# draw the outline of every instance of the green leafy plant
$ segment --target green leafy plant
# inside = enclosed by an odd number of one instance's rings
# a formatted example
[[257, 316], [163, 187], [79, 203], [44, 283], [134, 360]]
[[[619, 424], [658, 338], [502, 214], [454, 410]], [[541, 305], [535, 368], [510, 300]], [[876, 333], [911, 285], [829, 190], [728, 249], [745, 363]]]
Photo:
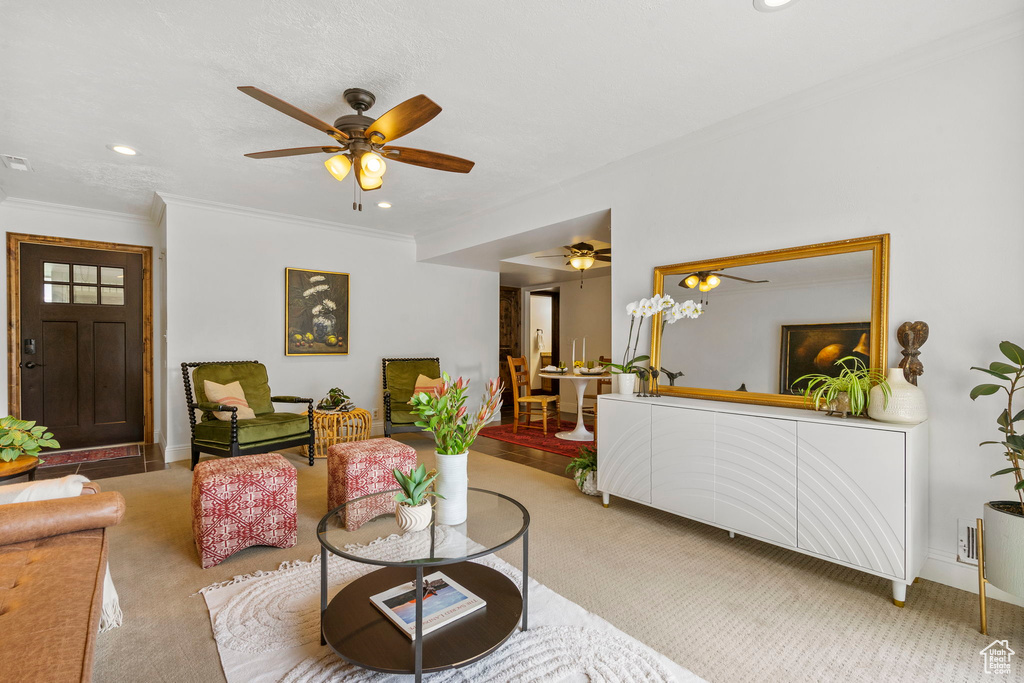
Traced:
[[437, 453], [445, 455], [459, 455], [468, 451], [480, 431], [500, 409], [502, 385], [498, 379], [490, 380], [483, 395], [480, 409], [471, 420], [465, 405], [469, 382], [461, 377], [454, 382], [447, 373], [442, 373], [443, 384], [432, 391], [415, 394], [409, 402], [413, 410], [421, 419], [414, 424], [419, 427], [434, 434]]
[[393, 475], [402, 491], [393, 497], [398, 503], [412, 507], [416, 507], [425, 502], [428, 496], [433, 496], [444, 498], [444, 496], [433, 490], [427, 490], [437, 477], [436, 470], [427, 471], [422, 463], [418, 467], [411, 469], [407, 475], [397, 469], [393, 469]]
[[850, 413], [856, 416], [864, 414], [869, 402], [869, 391], [872, 386], [878, 385], [883, 393], [885, 405], [892, 393], [884, 373], [876, 369], [869, 369], [861, 359], [853, 356], [847, 356], [836, 361], [835, 365], [841, 368], [839, 376], [835, 377], [818, 373], [807, 374], [795, 380], [792, 385], [796, 391], [796, 386], [807, 379], [807, 384], [803, 391], [805, 399], [813, 402], [816, 409], [820, 409], [824, 405], [832, 411], [841, 395], [845, 393], [848, 399]]
[[1000, 441], [983, 441], [980, 445], [1000, 445], [1004, 450], [1004, 455], [1011, 466], [992, 473], [992, 477], [1013, 473], [1015, 480], [1014, 488], [1021, 506], [1021, 514], [1024, 514], [1024, 479], [1021, 468], [1021, 459], [1024, 455], [1024, 436], [1016, 433], [1015, 424], [1024, 420], [1024, 409], [1014, 414], [1014, 394], [1019, 390], [1024, 389], [1024, 348], [1008, 341], [1002, 341], [999, 345], [1000, 352], [1012, 363], [998, 361], [990, 363], [988, 368], [978, 367], [970, 368], [995, 377], [1006, 384], [985, 383], [975, 386], [970, 393], [970, 398], [974, 400], [981, 396], [997, 394], [1000, 390], [1006, 392], [1007, 407], [1001, 411], [996, 420], [999, 431], [1004, 435]]
[[11, 416], [7, 416], [0, 419], [0, 460], [7, 461], [13, 461], [23, 454], [37, 458], [42, 448], [58, 448], [59, 444], [45, 426], [37, 425], [35, 421], [24, 421]]
[[318, 403], [317, 408], [325, 411], [334, 410], [343, 406], [350, 400], [349, 396], [339, 388], [335, 387], [330, 389], [325, 397]]
[[579, 449], [577, 456], [572, 459], [567, 466], [566, 473], [572, 474], [574, 479], [579, 487], [582, 487], [588, 475], [592, 472], [596, 472], [597, 468], [597, 453], [595, 448], [584, 446]]

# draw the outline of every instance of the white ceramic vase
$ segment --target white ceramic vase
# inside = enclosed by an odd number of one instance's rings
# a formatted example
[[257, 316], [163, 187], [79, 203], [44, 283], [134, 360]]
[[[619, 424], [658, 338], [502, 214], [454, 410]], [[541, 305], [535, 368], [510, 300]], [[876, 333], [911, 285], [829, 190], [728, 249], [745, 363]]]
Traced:
[[432, 511], [429, 501], [426, 501], [415, 507], [403, 504], [396, 504], [396, 522], [403, 533], [419, 531], [424, 529], [430, 524]]
[[451, 455], [436, 453], [436, 459], [438, 476], [435, 481], [436, 491], [444, 498], [438, 498], [436, 505], [436, 523], [451, 526], [463, 523], [467, 517], [467, 495], [468, 479], [467, 472], [468, 450], [466, 453]]
[[[993, 507], [993, 503], [987, 503], [984, 507], [984, 539], [985, 573], [988, 582], [1000, 589], [1017, 596], [1024, 597], [1024, 516], [1004, 511]], [[1008, 505], [1019, 506], [1019, 501], [996, 501], [996, 505]]]
[[635, 391], [636, 387], [635, 387], [637, 376], [632, 373], [617, 374], [617, 393], [621, 395], [632, 395]]
[[595, 472], [591, 470], [582, 482], [578, 478], [576, 481], [578, 487], [582, 493], [592, 496], [600, 495], [597, 486]]
[[887, 401], [882, 390], [877, 384], [869, 390], [868, 416], [874, 419], [883, 422], [902, 424], [919, 424], [927, 419], [927, 408], [924, 393], [920, 388], [906, 381], [902, 368], [889, 368], [887, 379], [891, 393]]

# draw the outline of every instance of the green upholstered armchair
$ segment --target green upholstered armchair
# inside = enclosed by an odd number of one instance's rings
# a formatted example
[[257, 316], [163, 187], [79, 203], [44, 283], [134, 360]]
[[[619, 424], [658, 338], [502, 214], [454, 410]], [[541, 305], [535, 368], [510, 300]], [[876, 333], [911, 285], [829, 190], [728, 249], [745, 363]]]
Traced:
[[[310, 466], [314, 465], [313, 399], [290, 396], [272, 396], [265, 366], [257, 361], [217, 361], [185, 363], [181, 365], [191, 430], [191, 465], [193, 470], [202, 452], [223, 457], [265, 453], [295, 446], [307, 446]], [[240, 384], [247, 402], [257, 416], [253, 419], [237, 419], [237, 407], [208, 401], [204, 389], [204, 379], [224, 385], [237, 380]], [[283, 403], [306, 403], [309, 407], [306, 415], [288, 412], [275, 412], [274, 402]], [[230, 411], [231, 421], [220, 421], [213, 415], [213, 411]], [[201, 419], [197, 424], [195, 410], [202, 410]], [[189, 368], [196, 368], [190, 379]], [[193, 399], [193, 380], [196, 387]]]
[[408, 403], [412, 396], [416, 379], [421, 374], [432, 379], [439, 378], [441, 374], [439, 358], [383, 358], [382, 363], [382, 371], [385, 417], [385, 436], [390, 437], [392, 433], [422, 431], [415, 424], [417, 417], [412, 411]]

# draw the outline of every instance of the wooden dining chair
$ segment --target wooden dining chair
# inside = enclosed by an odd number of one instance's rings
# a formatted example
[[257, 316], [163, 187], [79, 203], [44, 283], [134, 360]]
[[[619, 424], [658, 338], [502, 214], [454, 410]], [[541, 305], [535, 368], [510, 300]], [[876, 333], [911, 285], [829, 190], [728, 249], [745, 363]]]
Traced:
[[[585, 393], [583, 398], [585, 402], [589, 400], [593, 402], [592, 404], [585, 404], [582, 410], [584, 417], [593, 417], [596, 425], [597, 407], [597, 397], [602, 394], [610, 390], [612, 379], [610, 377], [597, 380], [594, 393]], [[611, 357], [599, 356], [599, 363], [603, 366], [607, 366], [607, 364], [612, 362]]]
[[[532, 395], [529, 369], [526, 357], [513, 358], [507, 355], [507, 360], [512, 381], [513, 394], [515, 398], [513, 405], [514, 411], [513, 433], [517, 433], [520, 422], [521, 406], [525, 406], [523, 413], [526, 419], [524, 428], [542, 429], [546, 436], [549, 412], [553, 410], [553, 415], [556, 431], [559, 425], [560, 413], [560, 399], [558, 395]], [[542, 426], [532, 424], [532, 410], [535, 405], [541, 410]]]

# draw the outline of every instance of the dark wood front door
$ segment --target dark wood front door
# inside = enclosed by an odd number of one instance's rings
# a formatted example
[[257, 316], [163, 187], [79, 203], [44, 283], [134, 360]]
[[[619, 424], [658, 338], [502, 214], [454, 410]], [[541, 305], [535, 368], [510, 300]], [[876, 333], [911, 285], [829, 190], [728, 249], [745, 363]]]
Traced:
[[143, 313], [143, 259], [141, 254], [22, 243], [20, 265], [20, 329], [21, 417], [45, 424], [64, 448], [95, 446], [144, 440]]
[[512, 389], [513, 383], [510, 374], [507, 360], [507, 356], [518, 357], [523, 355], [521, 351], [521, 289], [501, 286], [500, 291], [499, 314], [499, 365], [500, 375], [504, 388], [502, 400], [505, 406], [512, 406], [514, 394]]

